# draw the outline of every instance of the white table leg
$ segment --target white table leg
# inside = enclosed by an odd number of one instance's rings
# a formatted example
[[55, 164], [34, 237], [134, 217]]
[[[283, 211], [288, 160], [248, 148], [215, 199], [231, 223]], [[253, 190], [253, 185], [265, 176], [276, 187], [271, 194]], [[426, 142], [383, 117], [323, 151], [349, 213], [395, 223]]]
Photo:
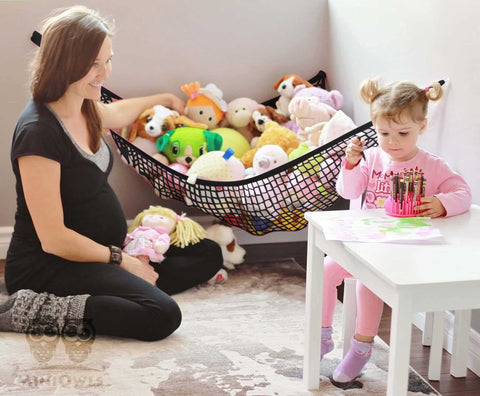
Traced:
[[404, 396], [407, 394], [408, 384], [409, 362], [411, 339], [412, 313], [412, 297], [408, 294], [400, 294], [392, 307], [392, 316], [390, 342], [389, 362], [388, 373], [387, 396]]
[[454, 333], [452, 349], [451, 367], [450, 370], [451, 375], [455, 377], [466, 377], [467, 372], [467, 368], [469, 344], [469, 337], [471, 322], [471, 310], [455, 310]]
[[445, 311], [439, 311], [433, 313], [433, 321], [431, 343], [429, 361], [428, 375], [428, 379], [434, 381], [440, 381], [441, 364], [441, 360], [443, 348], [443, 335], [444, 323]]
[[344, 342], [343, 351], [343, 358], [347, 354], [350, 348], [351, 338], [355, 334], [356, 320], [356, 278], [345, 278], [344, 281], [343, 308], [343, 324], [342, 337]]
[[320, 363], [321, 336], [322, 316], [323, 280], [323, 266], [324, 254], [315, 245], [315, 230], [313, 226], [309, 226], [308, 231], [307, 263], [306, 278], [306, 312], [305, 335], [305, 347], [303, 377], [304, 383], [308, 389], [319, 389]]
[[425, 315], [425, 321], [424, 328], [422, 336], [422, 345], [427, 346], [431, 346], [432, 340], [433, 325], [434, 319], [433, 312], [426, 312]]

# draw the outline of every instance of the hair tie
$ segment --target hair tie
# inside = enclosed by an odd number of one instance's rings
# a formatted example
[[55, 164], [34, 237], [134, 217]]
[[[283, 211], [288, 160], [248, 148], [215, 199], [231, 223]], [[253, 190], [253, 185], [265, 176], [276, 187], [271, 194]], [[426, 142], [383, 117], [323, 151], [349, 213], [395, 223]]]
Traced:
[[427, 87], [425, 87], [425, 92], [427, 92], [433, 87], [429, 86]]
[[177, 221], [183, 221], [185, 219], [186, 215], [186, 213], [182, 213], [181, 215], [176, 214], [176, 217]]

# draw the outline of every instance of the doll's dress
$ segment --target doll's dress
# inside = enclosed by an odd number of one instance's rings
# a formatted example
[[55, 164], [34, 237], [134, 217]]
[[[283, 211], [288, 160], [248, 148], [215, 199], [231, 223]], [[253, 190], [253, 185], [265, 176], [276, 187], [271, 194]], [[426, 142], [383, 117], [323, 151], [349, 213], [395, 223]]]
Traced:
[[170, 239], [168, 231], [164, 228], [159, 226], [153, 227], [139, 226], [126, 235], [124, 250], [127, 254], [132, 256], [147, 255], [152, 262], [160, 262], [164, 259], [164, 255], [155, 251], [155, 245], [158, 241], [167, 247], [163, 250], [166, 251], [170, 243]]

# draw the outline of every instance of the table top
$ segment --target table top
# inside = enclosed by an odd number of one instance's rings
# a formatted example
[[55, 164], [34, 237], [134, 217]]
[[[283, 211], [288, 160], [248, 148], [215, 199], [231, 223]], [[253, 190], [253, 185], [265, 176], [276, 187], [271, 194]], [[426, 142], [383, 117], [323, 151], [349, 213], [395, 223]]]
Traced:
[[[440, 243], [431, 243], [427, 241], [420, 243], [403, 242], [399, 243], [385, 243], [347, 242], [331, 241], [337, 243], [342, 243], [345, 249], [361, 261], [364, 265], [382, 273], [385, 278], [399, 286], [461, 282], [480, 282], [480, 206], [472, 205], [470, 211], [460, 215], [444, 218], [431, 219], [432, 225], [440, 230], [444, 240]], [[344, 218], [351, 219], [376, 216], [386, 216], [383, 209], [352, 210], [317, 212], [309, 212], [304, 215], [312, 226], [322, 229], [322, 221], [334, 218]]]

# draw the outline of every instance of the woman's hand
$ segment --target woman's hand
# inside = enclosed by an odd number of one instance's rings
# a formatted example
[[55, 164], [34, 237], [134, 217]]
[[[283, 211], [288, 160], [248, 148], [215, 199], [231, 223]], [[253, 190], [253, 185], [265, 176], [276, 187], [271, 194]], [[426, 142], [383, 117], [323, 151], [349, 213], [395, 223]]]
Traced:
[[171, 109], [172, 110], [177, 111], [180, 115], [184, 115], [186, 105], [184, 101], [173, 94], [167, 93], [162, 95], [164, 98], [160, 104]]
[[158, 278], [158, 273], [156, 273], [151, 265], [147, 263], [144, 263], [138, 259], [134, 257], [127, 255], [126, 253], [122, 253], [122, 262], [120, 266], [123, 269], [137, 276], [154, 285], [155, 285], [156, 281]]
[[357, 137], [353, 137], [348, 144], [346, 149], [347, 169], [353, 169], [359, 163], [362, 158], [363, 154], [363, 149], [364, 143]]
[[415, 209], [419, 211], [419, 215], [432, 218], [441, 217], [446, 215], [446, 209], [438, 198], [434, 196], [430, 197], [425, 197], [421, 198], [421, 204], [417, 205]]

